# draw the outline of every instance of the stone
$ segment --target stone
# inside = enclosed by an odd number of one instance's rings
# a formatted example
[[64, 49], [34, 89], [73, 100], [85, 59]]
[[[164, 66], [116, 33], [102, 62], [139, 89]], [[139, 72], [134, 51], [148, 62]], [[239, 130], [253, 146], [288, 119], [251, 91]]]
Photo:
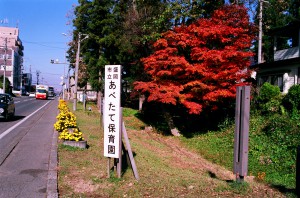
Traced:
[[84, 141], [72, 141], [66, 140], [62, 142], [64, 143], [62, 144], [71, 146], [76, 147], [83, 148], [83, 149], [87, 148], [87, 141], [83, 140]]

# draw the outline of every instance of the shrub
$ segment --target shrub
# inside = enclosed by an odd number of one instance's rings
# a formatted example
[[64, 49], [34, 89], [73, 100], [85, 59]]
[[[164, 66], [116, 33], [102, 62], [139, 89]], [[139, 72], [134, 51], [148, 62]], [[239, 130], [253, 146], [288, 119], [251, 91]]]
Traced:
[[300, 110], [300, 85], [293, 85], [289, 90], [288, 92], [283, 99], [283, 104], [286, 109], [290, 111], [296, 110]]
[[283, 97], [278, 86], [274, 86], [267, 82], [262, 85], [262, 86], [257, 97], [258, 106], [263, 113], [276, 113], [280, 112], [282, 113], [284, 112], [282, 108], [282, 99]]
[[271, 84], [267, 82], [263, 84], [260, 89], [258, 99], [259, 102], [266, 103], [279, 96], [280, 94], [281, 96], [280, 88], [277, 86], [271, 85]]

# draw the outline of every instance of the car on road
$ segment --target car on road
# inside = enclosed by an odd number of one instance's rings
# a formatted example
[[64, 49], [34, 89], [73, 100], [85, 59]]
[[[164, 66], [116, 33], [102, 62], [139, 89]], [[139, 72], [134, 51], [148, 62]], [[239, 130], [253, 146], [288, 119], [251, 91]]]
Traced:
[[35, 99], [35, 92], [30, 92], [29, 95], [29, 97], [34, 97]]
[[8, 94], [0, 94], [0, 118], [5, 118], [3, 119], [7, 120], [11, 118], [14, 117], [15, 113], [15, 104], [12, 96]]

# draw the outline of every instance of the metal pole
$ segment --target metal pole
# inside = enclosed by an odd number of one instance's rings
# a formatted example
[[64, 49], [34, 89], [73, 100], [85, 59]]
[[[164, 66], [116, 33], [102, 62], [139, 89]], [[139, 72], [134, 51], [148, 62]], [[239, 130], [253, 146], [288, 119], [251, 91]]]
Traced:
[[74, 93], [73, 106], [73, 110], [76, 111], [77, 109], [77, 92], [78, 76], [79, 60], [80, 51], [81, 33], [79, 33], [78, 38], [78, 46], [76, 56], [75, 72], [74, 76], [75, 74], [75, 78]]

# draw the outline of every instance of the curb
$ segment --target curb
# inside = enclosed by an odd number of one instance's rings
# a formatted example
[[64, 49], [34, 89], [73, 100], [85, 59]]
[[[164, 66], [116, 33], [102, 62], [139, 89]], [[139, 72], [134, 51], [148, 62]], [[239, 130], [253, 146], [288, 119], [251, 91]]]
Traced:
[[48, 180], [47, 178], [47, 198], [58, 198], [58, 193], [57, 170], [58, 159], [57, 152], [57, 148], [58, 132], [54, 130], [53, 129], [53, 133], [51, 149], [49, 159]]

